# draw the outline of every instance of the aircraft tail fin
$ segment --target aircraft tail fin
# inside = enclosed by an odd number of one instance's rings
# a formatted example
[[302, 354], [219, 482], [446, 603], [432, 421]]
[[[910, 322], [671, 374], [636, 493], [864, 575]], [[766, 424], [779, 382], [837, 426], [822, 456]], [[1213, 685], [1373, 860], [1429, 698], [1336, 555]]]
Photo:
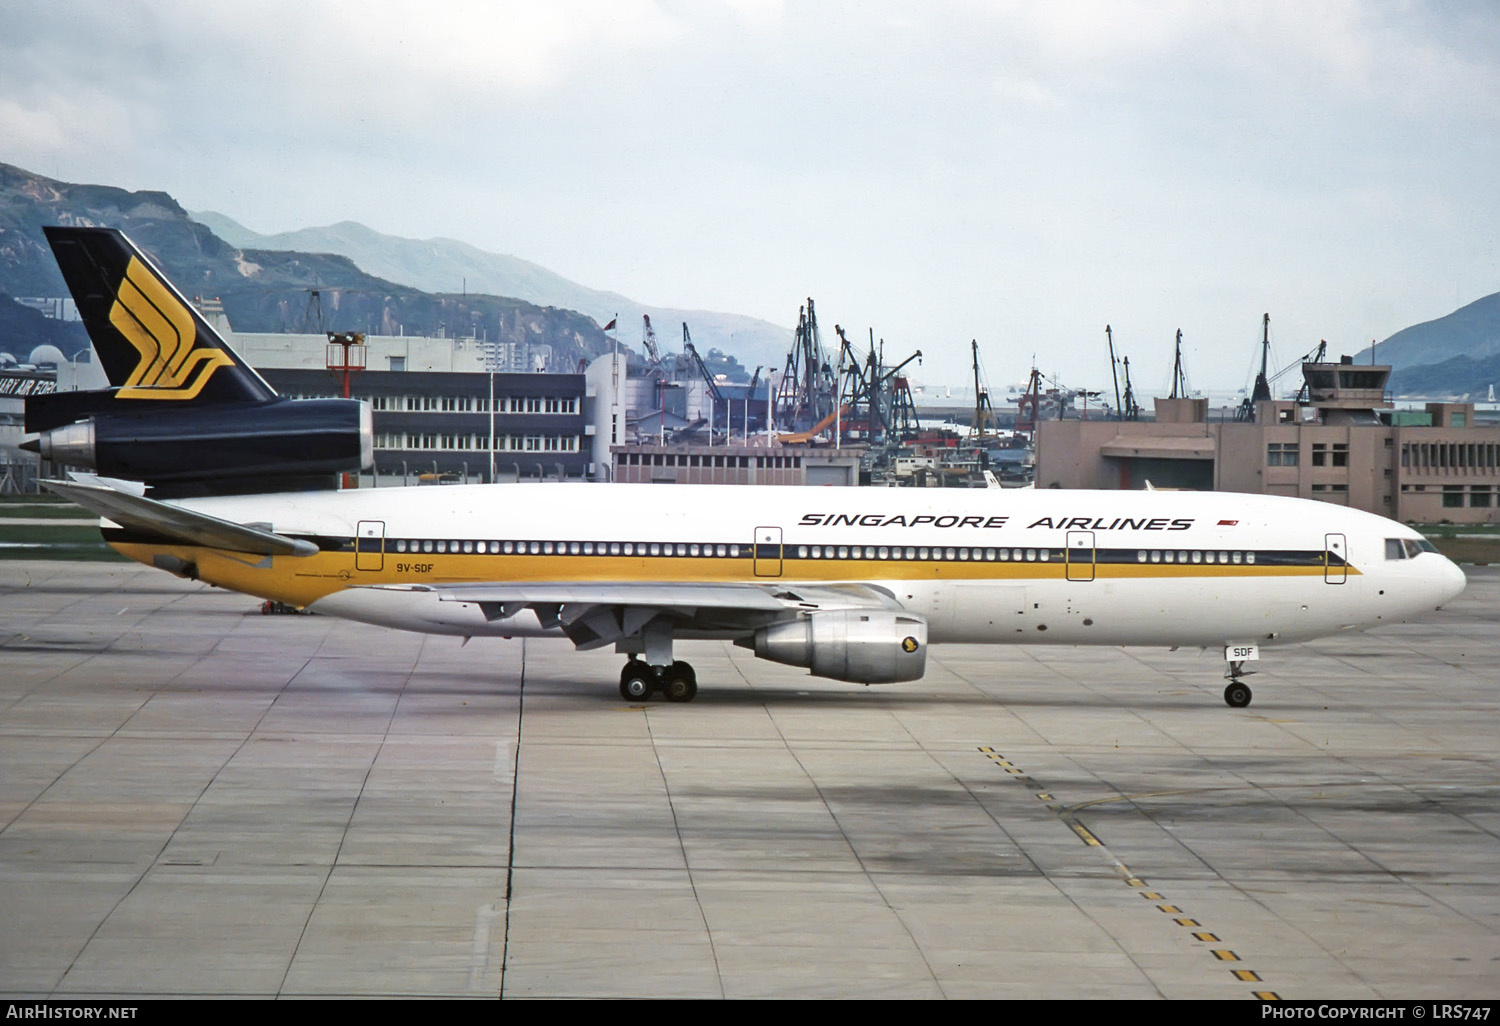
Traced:
[[114, 400], [187, 403], [255, 403], [277, 398], [275, 391], [227, 345], [225, 341], [127, 236], [113, 228], [45, 227], [45, 233], [111, 386]]

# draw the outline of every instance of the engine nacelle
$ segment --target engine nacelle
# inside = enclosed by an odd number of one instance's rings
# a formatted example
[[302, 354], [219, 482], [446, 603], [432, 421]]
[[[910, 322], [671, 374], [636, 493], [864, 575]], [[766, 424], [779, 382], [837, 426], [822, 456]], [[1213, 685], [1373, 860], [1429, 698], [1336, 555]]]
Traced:
[[921, 616], [886, 610], [839, 610], [816, 612], [795, 621], [776, 624], [756, 631], [753, 641], [736, 642], [744, 647], [753, 647], [757, 657], [784, 664], [809, 668], [815, 676], [860, 683], [888, 683], [915, 680], [924, 676], [928, 625]]
[[277, 399], [266, 403], [169, 406], [161, 403], [144, 412], [95, 411], [88, 418], [42, 431], [36, 441], [26, 445], [50, 461], [88, 468], [104, 476], [169, 485], [182, 482], [242, 478], [310, 477], [359, 470], [373, 461], [373, 436], [370, 406], [352, 399], [291, 400]]

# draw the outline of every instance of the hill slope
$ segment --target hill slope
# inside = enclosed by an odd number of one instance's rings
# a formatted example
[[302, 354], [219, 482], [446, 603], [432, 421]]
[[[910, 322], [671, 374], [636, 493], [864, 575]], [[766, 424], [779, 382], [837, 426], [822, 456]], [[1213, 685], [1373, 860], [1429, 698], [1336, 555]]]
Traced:
[[[489, 253], [461, 241], [443, 238], [417, 240], [382, 234], [354, 221], [269, 235], [255, 233], [222, 214], [206, 211], [192, 215], [234, 245], [265, 250], [290, 250], [335, 253], [347, 257], [363, 269], [380, 277], [428, 291], [466, 291], [518, 297], [536, 304], [578, 310], [602, 325], [618, 315], [620, 342], [639, 348], [643, 315], [650, 316], [663, 351], [681, 351], [681, 324], [687, 321], [695, 346], [706, 356], [709, 348], [719, 348], [738, 356], [743, 363], [779, 366], [791, 344], [792, 330], [742, 315], [649, 306], [613, 292], [592, 289], [569, 280], [541, 266], [513, 256]], [[796, 306], [796, 297], [789, 297], [789, 306]]]
[[[464, 335], [553, 346], [553, 369], [573, 370], [581, 359], [605, 353], [614, 343], [584, 314], [494, 295], [431, 294], [366, 273], [346, 257], [332, 254], [235, 247], [192, 218], [171, 196], [160, 192], [132, 192], [108, 186], [65, 184], [0, 163], [0, 292], [10, 296], [65, 296], [67, 291], [41, 229], [43, 225], [100, 225], [123, 229], [166, 273], [187, 296], [218, 296], [235, 329], [260, 332], [319, 330]], [[322, 323], [308, 323], [312, 291], [320, 292]], [[0, 305], [0, 331], [6, 330], [6, 313], [18, 305], [8, 300]], [[17, 332], [28, 327], [15, 315]]]
[[[1486, 394], [1489, 384], [1500, 382], [1500, 294], [1495, 292], [1442, 317], [1402, 329], [1374, 347], [1376, 362], [1393, 366], [1391, 386], [1397, 393], [1436, 395]], [[1371, 363], [1371, 350], [1367, 348], [1354, 357], [1356, 363]]]

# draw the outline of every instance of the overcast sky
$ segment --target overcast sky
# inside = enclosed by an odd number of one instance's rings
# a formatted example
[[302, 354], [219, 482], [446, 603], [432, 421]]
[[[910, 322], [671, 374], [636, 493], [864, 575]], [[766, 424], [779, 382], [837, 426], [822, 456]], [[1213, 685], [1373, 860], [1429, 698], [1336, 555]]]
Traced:
[[1324, 338], [1340, 354], [1500, 289], [1500, 4], [1317, 0], [1084, 0], [936, 3], [592, 0], [509, 3], [258, 2], [9, 0], [0, 5], [0, 159], [60, 179], [168, 191], [190, 209], [216, 209], [263, 233], [351, 220], [415, 239], [443, 235], [534, 261], [581, 283], [655, 304], [746, 313], [791, 326], [803, 297], [815, 297], [827, 338], [835, 321], [862, 339], [871, 326], [891, 353], [925, 352], [919, 380], [960, 383], [968, 376], [969, 339], [978, 338], [992, 388], [1023, 381], [1031, 361], [1070, 384], [1109, 389], [1106, 322], [1146, 394], [1170, 388], [1173, 334], [1182, 329], [1191, 386], [1228, 391], [1250, 383], [1265, 311], [1278, 361], [1288, 363]]

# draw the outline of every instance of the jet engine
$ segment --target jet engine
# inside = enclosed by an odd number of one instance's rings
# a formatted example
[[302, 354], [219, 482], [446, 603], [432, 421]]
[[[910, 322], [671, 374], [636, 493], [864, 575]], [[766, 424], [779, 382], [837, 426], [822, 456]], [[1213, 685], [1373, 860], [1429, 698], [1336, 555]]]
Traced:
[[752, 647], [757, 657], [784, 664], [809, 668], [815, 676], [860, 683], [889, 683], [919, 679], [925, 672], [927, 624], [921, 616], [886, 610], [833, 610], [814, 612], [802, 618], [761, 628], [752, 637], [735, 642], [742, 647]]
[[103, 476], [146, 482], [156, 494], [198, 491], [197, 484], [210, 491], [236, 491], [238, 486], [261, 491], [305, 486], [314, 479], [367, 467], [373, 459], [372, 419], [369, 404], [349, 399], [296, 400], [279, 398], [263, 403], [192, 405], [154, 403], [139, 412], [121, 412], [95, 407], [73, 422], [47, 424], [48, 416], [28, 404], [28, 430], [40, 432], [38, 439], [22, 444], [51, 462], [89, 469]]

